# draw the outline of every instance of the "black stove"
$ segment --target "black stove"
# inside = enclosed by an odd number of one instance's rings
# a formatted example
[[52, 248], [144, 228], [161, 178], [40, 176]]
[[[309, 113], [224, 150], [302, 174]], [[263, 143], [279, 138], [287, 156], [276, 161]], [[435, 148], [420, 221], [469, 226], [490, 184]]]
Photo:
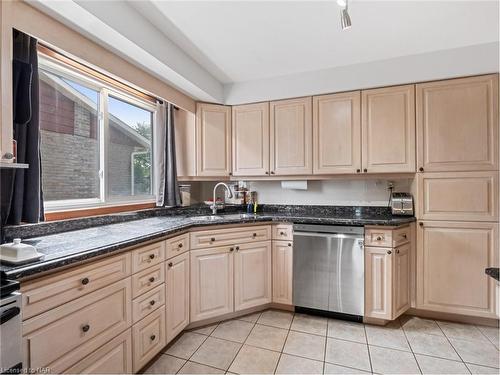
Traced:
[[17, 281], [0, 278], [0, 297], [3, 298], [20, 289], [20, 283]]

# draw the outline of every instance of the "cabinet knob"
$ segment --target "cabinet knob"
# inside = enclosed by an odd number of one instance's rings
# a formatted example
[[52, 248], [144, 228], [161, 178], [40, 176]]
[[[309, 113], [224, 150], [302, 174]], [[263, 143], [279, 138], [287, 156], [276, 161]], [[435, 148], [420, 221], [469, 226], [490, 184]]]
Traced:
[[183, 246], [182, 242], [181, 244], [180, 242], [178, 245], [178, 248], [182, 248]]
[[154, 277], [150, 277], [149, 280], [150, 284], [151, 283], [155, 281], [155, 278]]
[[366, 173], [367, 171], [366, 167], [365, 169], [364, 167], [363, 172]]
[[82, 285], [86, 285], [90, 282], [89, 278], [86, 277], [82, 279], [81, 282]]
[[150, 254], [149, 257], [151, 260], [155, 258], [155, 255], [154, 254]]
[[234, 174], [231, 172], [229, 172], [229, 176], [232, 176]]
[[241, 247], [237, 246], [235, 248], [238, 252], [240, 248]]
[[391, 255], [392, 253], [391, 249], [390, 251], [389, 249], [387, 252], [388, 255]]
[[423, 172], [424, 170], [423, 166], [422, 168], [421, 166], [419, 169], [420, 172]]
[[83, 332], [87, 332], [91, 329], [90, 328], [89, 324], [84, 324], [86, 325], [83, 325], [81, 329], [82, 329]]
[[383, 239], [381, 238], [383, 237], [380, 236], [376, 237], [377, 242], [378, 241], [381, 241]]
[[269, 171], [266, 171], [265, 174], [268, 175], [269, 175]]
[[169, 262], [168, 265], [168, 267], [172, 268], [173, 267], [173, 263], [171, 262]]
[[423, 224], [425, 223], [421, 222], [420, 221], [419, 226], [423, 227], [425, 225]]
[[154, 341], [156, 337], [155, 335], [151, 335], [150, 337], [151, 341]]
[[407, 235], [406, 234], [402, 234], [402, 237], [405, 239], [407, 239]]
[[275, 174], [275, 172], [273, 171], [270, 172], [271, 174]]
[[286, 235], [285, 234], [285, 232], [281, 231], [280, 234], [282, 236]]
[[213, 237], [209, 240], [212, 242], [216, 241], [215, 240], [215, 238]]
[[356, 172], [359, 173], [362, 171], [360, 169], [356, 169]]
[[14, 158], [14, 157], [13, 153], [9, 152], [6, 152], [3, 156], [4, 159], [10, 160]]
[[230, 252], [233, 252], [234, 250], [233, 246], [232, 248], [231, 246], [229, 249]]
[[155, 304], [155, 300], [151, 300], [150, 303], [151, 307], [152, 306]]
[[399, 249], [394, 250], [396, 251], [396, 254], [399, 254], [400, 253]]
[[252, 236], [253, 237], [255, 238], [257, 235], [257, 233], [253, 233]]
[[288, 243], [288, 246], [291, 247], [293, 245], [290, 243]]

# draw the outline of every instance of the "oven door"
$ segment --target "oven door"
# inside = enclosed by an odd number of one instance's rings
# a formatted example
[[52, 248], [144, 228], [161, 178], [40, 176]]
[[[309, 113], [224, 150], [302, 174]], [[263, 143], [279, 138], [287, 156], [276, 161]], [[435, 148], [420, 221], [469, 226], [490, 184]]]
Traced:
[[0, 314], [0, 367], [2, 372], [9, 372], [9, 369], [17, 368], [21, 368], [22, 364], [21, 330], [21, 294], [16, 292], [1, 299]]

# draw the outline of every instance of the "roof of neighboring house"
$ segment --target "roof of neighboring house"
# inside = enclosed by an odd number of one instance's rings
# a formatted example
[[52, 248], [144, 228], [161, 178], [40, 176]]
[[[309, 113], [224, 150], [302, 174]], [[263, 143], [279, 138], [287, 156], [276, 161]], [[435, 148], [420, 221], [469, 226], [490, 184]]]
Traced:
[[[51, 86], [55, 87], [67, 97], [72, 100], [84, 106], [89, 110], [97, 114], [96, 105], [92, 100], [70, 85], [63, 79], [59, 77], [40, 70], [39, 74], [39, 78]], [[146, 148], [151, 147], [151, 141], [144, 137], [133, 128], [112, 114], [109, 114], [110, 118], [110, 124], [141, 145]]]

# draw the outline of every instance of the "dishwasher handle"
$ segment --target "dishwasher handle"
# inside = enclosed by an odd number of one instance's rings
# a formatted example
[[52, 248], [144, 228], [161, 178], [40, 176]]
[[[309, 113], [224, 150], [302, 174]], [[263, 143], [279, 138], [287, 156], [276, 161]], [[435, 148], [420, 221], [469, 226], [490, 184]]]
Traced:
[[334, 233], [312, 232], [308, 232], [294, 231], [294, 236], [314, 237], [335, 238], [348, 238], [359, 239], [363, 239], [363, 236], [358, 234], [354, 234]]

